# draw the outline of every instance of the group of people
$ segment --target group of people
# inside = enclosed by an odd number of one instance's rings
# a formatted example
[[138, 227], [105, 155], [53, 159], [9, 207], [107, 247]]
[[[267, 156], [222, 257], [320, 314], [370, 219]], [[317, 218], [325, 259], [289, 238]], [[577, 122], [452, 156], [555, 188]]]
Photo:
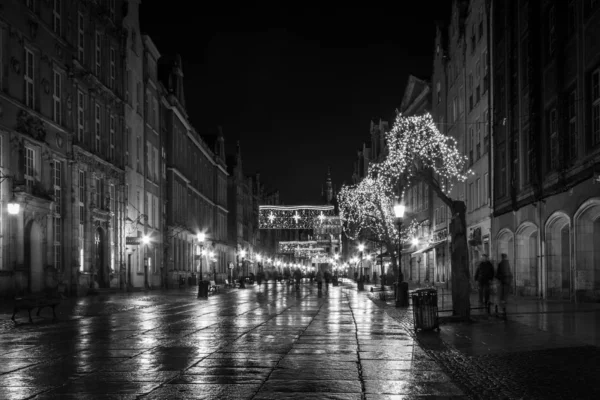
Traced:
[[474, 278], [479, 284], [479, 302], [487, 307], [490, 303], [490, 290], [493, 279], [496, 278], [499, 282], [499, 296], [501, 304], [505, 305], [512, 283], [512, 274], [510, 269], [510, 265], [507, 254], [501, 254], [501, 259], [496, 270], [495, 270], [487, 254], [482, 254], [482, 260], [476, 270]]

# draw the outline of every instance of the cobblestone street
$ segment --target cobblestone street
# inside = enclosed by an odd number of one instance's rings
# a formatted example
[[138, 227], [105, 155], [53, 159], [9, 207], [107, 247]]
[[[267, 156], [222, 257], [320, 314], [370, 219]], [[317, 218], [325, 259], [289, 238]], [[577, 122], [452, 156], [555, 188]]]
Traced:
[[[441, 332], [414, 332], [412, 311], [395, 308], [392, 301], [382, 302], [372, 293], [370, 298], [403, 326], [427, 355], [433, 359], [470, 398], [479, 399], [592, 399], [600, 398], [600, 384], [597, 379], [600, 369], [600, 348], [589, 343], [597, 343], [597, 323], [600, 316], [600, 309], [588, 303], [578, 306], [561, 303], [534, 302], [530, 300], [514, 299], [509, 303], [507, 321], [480, 311], [474, 311], [473, 323], [442, 323]], [[578, 321], [579, 329], [574, 328], [569, 322], [574, 319]], [[476, 294], [472, 298], [472, 304], [476, 304]], [[447, 302], [445, 309], [451, 308]]]
[[6, 323], [11, 314], [8, 308], [2, 309], [2, 330], [0, 334], [0, 399], [132, 399], [136, 398], [159, 399], [387, 399], [428, 398], [525, 399], [598, 398], [600, 385], [597, 380], [600, 352], [598, 347], [514, 321], [482, 316], [470, 324], [455, 323], [442, 325], [442, 332], [413, 332], [412, 308], [400, 309], [368, 292], [357, 292], [354, 284], [346, 283], [319, 294], [315, 286], [304, 282], [298, 291], [292, 286], [271, 283], [242, 290], [226, 290], [207, 299], [196, 300], [195, 289], [113, 294], [66, 300], [58, 309], [58, 321], [51, 323], [51, 312], [46, 310], [29, 325], [26, 313], [18, 314], [18, 324]]
[[[319, 295], [315, 285], [303, 284], [298, 292], [293, 286], [272, 283], [243, 290], [230, 290], [203, 300], [195, 299], [195, 289], [99, 296], [67, 301], [59, 309], [59, 321], [52, 323], [48, 309], [30, 325], [25, 314], [19, 314], [17, 326], [5, 325], [0, 337], [0, 399], [72, 399], [100, 398], [125, 399], [141, 397], [151, 399], [277, 399], [385, 399], [416, 395], [461, 397], [463, 393], [416, 343], [403, 327], [352, 286], [333, 287]], [[3, 320], [11, 315], [5, 310]]]

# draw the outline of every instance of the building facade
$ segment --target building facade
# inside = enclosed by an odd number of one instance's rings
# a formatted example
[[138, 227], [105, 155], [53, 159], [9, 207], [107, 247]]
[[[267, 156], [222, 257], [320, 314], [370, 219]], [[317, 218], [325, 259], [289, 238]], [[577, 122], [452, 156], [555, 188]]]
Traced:
[[575, 301], [598, 301], [600, 296], [600, 177], [600, 43], [596, 39], [600, 33], [600, 2], [586, 1], [493, 1], [491, 7], [493, 115], [492, 130], [494, 181], [492, 196], [494, 213], [492, 228], [494, 255], [507, 254], [513, 270], [513, 286], [517, 294]]
[[3, 270], [10, 271], [2, 274], [2, 292], [37, 292], [47, 287], [53, 287], [79, 294], [98, 288], [118, 287], [124, 246], [124, 194], [125, 180], [121, 139], [124, 125], [124, 106], [122, 21], [125, 11], [120, 0], [100, 4], [84, 2], [11, 1], [3, 5], [0, 42], [2, 73], [2, 146], [4, 174], [12, 177], [3, 182], [2, 201], [14, 197], [21, 206], [21, 212], [9, 220], [3, 214], [2, 229], [8, 229], [2, 243]]

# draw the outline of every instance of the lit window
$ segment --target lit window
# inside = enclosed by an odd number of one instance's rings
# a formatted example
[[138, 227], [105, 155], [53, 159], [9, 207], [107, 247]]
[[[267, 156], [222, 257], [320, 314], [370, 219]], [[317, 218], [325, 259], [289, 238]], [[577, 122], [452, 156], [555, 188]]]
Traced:
[[26, 183], [26, 187], [30, 193], [33, 187], [36, 177], [36, 170], [37, 166], [36, 153], [34, 149], [30, 147], [25, 147], [25, 167], [24, 176]]

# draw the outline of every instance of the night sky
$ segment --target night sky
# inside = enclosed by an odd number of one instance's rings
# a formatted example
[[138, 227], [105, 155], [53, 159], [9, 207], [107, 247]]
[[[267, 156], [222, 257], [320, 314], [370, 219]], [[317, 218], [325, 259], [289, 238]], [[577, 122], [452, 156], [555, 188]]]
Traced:
[[408, 74], [427, 79], [431, 76], [436, 20], [445, 19], [450, 10], [451, 0], [398, 2], [397, 8], [368, 6], [364, 8], [309, 8], [296, 3], [281, 2], [285, 9], [272, 6], [243, 8], [233, 4], [223, 8], [206, 7], [207, 2], [173, 2], [178, 6], [164, 7], [166, 2], [144, 0], [141, 6], [142, 32], [150, 35], [162, 54], [178, 52], [182, 56], [187, 110], [192, 123], [201, 134], [214, 133], [218, 124], [223, 127], [227, 153], [234, 153], [236, 141], [240, 140], [245, 174], [260, 172], [262, 181], [271, 189], [278, 189], [283, 204], [320, 204], [322, 187], [330, 164], [334, 184], [350, 183], [357, 151], [369, 137], [370, 119], [382, 117], [391, 121], [401, 101]]

